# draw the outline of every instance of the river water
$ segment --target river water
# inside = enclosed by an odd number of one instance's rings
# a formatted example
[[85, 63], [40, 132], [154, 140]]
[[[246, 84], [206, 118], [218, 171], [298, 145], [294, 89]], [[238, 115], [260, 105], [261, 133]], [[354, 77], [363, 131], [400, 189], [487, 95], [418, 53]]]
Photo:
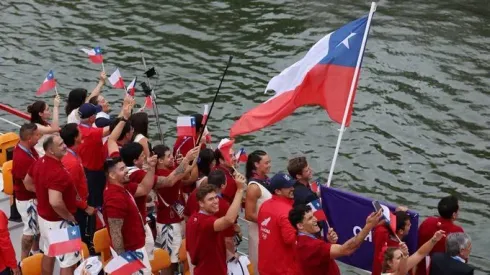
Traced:
[[[77, 87], [94, 88], [100, 66], [90, 63], [79, 48], [100, 45], [105, 52], [105, 68], [110, 73], [118, 66], [127, 84], [133, 77], [142, 75], [140, 51], [144, 51], [149, 65], [156, 67], [160, 77], [155, 81], [166, 143], [173, 144], [176, 116], [202, 111], [202, 104], [211, 102], [229, 54], [235, 57], [213, 111], [210, 127], [215, 139], [226, 137], [230, 126], [244, 112], [269, 98], [263, 93], [268, 80], [301, 57], [321, 37], [344, 24], [368, 13], [370, 1], [331, 1], [263, 0], [247, 1], [157, 0], [151, 1], [135, 0], [115, 1], [1, 0], [0, 75], [1, 102], [23, 110], [35, 99], [34, 94], [49, 69], [53, 69], [59, 84], [59, 92], [64, 99], [70, 90]], [[424, 217], [435, 214], [438, 199], [448, 194], [457, 194], [461, 200], [460, 223], [473, 239], [472, 263], [481, 275], [490, 273], [490, 213], [490, 112], [487, 108], [490, 104], [490, 5], [488, 0], [385, 1], [380, 1], [374, 18], [363, 64], [351, 127], [345, 132], [334, 176], [333, 186], [356, 192], [373, 198], [406, 205], [420, 213]], [[249, 150], [264, 149], [272, 155], [274, 172], [285, 169], [287, 158], [293, 155], [306, 154], [316, 175], [326, 180], [335, 146], [339, 125], [331, 122], [324, 111], [315, 107], [304, 107], [280, 123], [255, 133], [238, 138], [237, 143]], [[117, 108], [123, 96], [123, 90], [115, 90], [107, 86], [103, 92]], [[152, 139], [159, 139], [152, 118]], [[40, 98], [50, 101], [51, 93]], [[4, 131], [11, 127], [5, 124], [0, 129]], [[143, 96], [136, 100], [142, 105]]]

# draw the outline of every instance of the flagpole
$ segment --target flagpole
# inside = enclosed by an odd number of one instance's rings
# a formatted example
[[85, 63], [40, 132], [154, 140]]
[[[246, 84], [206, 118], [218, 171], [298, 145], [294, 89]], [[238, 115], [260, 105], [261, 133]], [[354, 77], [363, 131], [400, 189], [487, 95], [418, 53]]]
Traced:
[[210, 118], [214, 105], [218, 95], [224, 79], [228, 69], [230, 65], [233, 58], [234, 57], [230, 55], [227, 64], [220, 81], [218, 88], [216, 92], [212, 103], [208, 113], [207, 118], [204, 124], [203, 126], [202, 124], [202, 130], [200, 131], [200, 135], [196, 144], [195, 142], [195, 146], [199, 144], [204, 132], [204, 130], [206, 127]]
[[56, 83], [54, 88], [55, 90], [56, 96], [59, 96], [57, 88], [57, 87]]
[[[151, 93], [150, 95], [152, 99], [152, 105], [153, 109], [156, 119], [157, 127], [159, 132], [160, 140], [162, 143], [163, 145], [164, 141], [164, 138], [163, 133], [161, 129], [161, 124], [159, 118], [159, 114], [158, 107], [156, 101], [156, 95], [152, 88], [149, 77], [145, 74], [147, 81], [149, 89], [150, 87]], [[146, 73], [147, 70], [147, 67], [143, 52], [141, 51], [142, 62]]]
[[105, 72], [104, 62], [102, 60], [102, 64], [101, 62], [103, 72]]
[[333, 159], [331, 165], [327, 182], [327, 187], [330, 187], [337, 158], [343, 134], [345, 130], [345, 126], [347, 119], [355, 88], [356, 88], [356, 84], [360, 69], [361, 63], [365, 48], [369, 31], [372, 18], [377, 6], [375, 2], [372, 2], [366, 25], [360, 50], [351, 84], [348, 98], [344, 112], [341, 127], [339, 133]]

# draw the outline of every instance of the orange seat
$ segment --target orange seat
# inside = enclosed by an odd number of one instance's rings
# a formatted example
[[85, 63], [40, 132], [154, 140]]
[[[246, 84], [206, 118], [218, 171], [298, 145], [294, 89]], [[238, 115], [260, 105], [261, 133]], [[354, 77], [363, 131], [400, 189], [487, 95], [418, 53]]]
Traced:
[[154, 253], [154, 259], [150, 260], [151, 270], [152, 268], [152, 273], [156, 275], [160, 274], [159, 272], [171, 266], [171, 260], [168, 251], [164, 250], [160, 248], [155, 248]]
[[88, 249], [88, 247], [86, 243], [82, 242], [82, 255], [83, 257], [81, 258], [85, 259], [90, 257], [90, 253]]
[[30, 256], [22, 260], [21, 264], [22, 274], [25, 275], [41, 275], [42, 269], [41, 264], [42, 266], [42, 262], [43, 254], [39, 253], [32, 256]]
[[186, 245], [186, 241], [187, 240], [183, 239], [178, 253], [179, 261], [183, 263], [184, 269], [184, 274], [190, 274], [189, 267], [189, 262], [188, 264]]
[[12, 167], [12, 163], [14, 163], [10, 160], [3, 163], [2, 167], [3, 185], [3, 192], [8, 195], [13, 195], [13, 184]]
[[94, 249], [96, 253], [101, 253], [101, 260], [104, 266], [112, 257], [110, 250], [110, 245], [111, 243], [109, 234], [107, 228], [103, 228], [95, 232], [93, 239]]

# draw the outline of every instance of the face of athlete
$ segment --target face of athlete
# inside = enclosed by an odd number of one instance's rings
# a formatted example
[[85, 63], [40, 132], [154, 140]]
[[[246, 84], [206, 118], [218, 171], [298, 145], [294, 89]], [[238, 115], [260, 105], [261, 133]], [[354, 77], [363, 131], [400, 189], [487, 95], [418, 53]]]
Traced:
[[229, 153], [230, 163], [224, 162], [225, 166], [231, 167], [235, 167], [235, 166], [237, 162], [235, 154], [235, 150], [234, 152], [233, 148], [230, 148]]
[[32, 132], [31, 136], [29, 137], [28, 142], [30, 148], [34, 147], [38, 142], [41, 137], [40, 131], [36, 129], [36, 130]]
[[50, 119], [51, 115], [50, 109], [49, 105], [46, 104], [46, 107], [44, 111], [39, 113], [39, 116], [43, 119], [41, 120], [48, 121]]
[[312, 178], [312, 169], [311, 169], [308, 164], [307, 166], [303, 168], [301, 175], [298, 175], [296, 176], [298, 180], [303, 180], [309, 182]]
[[398, 249], [393, 252], [393, 259], [389, 262], [390, 270], [393, 272], [399, 271], [398, 270], [401, 259], [403, 255], [401, 250], [399, 249]]
[[124, 162], [120, 161], [112, 168], [108, 175], [111, 180], [120, 183], [125, 183], [129, 182], [129, 175], [128, 170]]
[[312, 234], [316, 234], [316, 233], [320, 232], [320, 227], [318, 226], [318, 222], [312, 211], [308, 211], [310, 212], [306, 212], [302, 222], [297, 224], [298, 229], [301, 231]]
[[102, 111], [106, 113], [109, 113], [110, 111], [110, 106], [107, 100], [101, 95], [99, 95], [97, 99], [98, 105], [100, 105], [102, 107]]
[[139, 159], [134, 160], [134, 165], [139, 168], [141, 169], [143, 166], [145, 159], [145, 155], [143, 151], [142, 151], [139, 157], [137, 158]]
[[61, 137], [57, 136], [56, 135], [53, 139], [53, 143], [50, 148], [48, 148], [50, 154], [51, 154], [58, 159], [60, 159], [65, 155], [67, 151], [67, 147]]
[[170, 150], [167, 150], [164, 155], [164, 156], [159, 159], [158, 158], [159, 166], [169, 170], [173, 168], [174, 166], [174, 158]]
[[199, 204], [200, 208], [208, 213], [213, 214], [217, 213], [219, 209], [219, 200], [218, 196], [216, 192], [211, 192], [206, 195], [202, 201], [199, 201]]
[[279, 196], [291, 199], [295, 198], [294, 197], [294, 187], [288, 187], [290, 188], [285, 188], [277, 189], [275, 190], [275, 194]]
[[266, 175], [270, 173], [271, 167], [271, 162], [270, 158], [267, 154], [263, 156], [262, 157], [260, 161], [261, 162], [255, 163], [256, 169], [257, 174], [262, 175]]

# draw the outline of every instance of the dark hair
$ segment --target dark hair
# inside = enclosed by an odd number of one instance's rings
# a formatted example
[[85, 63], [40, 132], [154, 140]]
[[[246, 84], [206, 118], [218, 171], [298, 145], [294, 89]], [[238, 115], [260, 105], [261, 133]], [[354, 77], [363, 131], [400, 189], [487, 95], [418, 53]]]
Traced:
[[203, 119], [203, 115], [201, 114], [194, 114], [190, 116], [194, 117], [196, 126], [196, 135], [198, 136], [200, 131], [201, 131], [202, 126], [203, 127], [202, 123]]
[[226, 184], [226, 177], [225, 173], [221, 170], [214, 170], [209, 173], [207, 183], [208, 181], [208, 184], [213, 186], [218, 189], [219, 189], [224, 185]]
[[141, 144], [133, 142], [132, 142], [125, 144], [120, 150], [120, 154], [122, 159], [126, 166], [134, 166], [134, 160], [137, 160], [140, 156], [143, 151], [143, 148]]
[[199, 160], [197, 164], [199, 172], [207, 176], [208, 176], [211, 171], [210, 170], [210, 165], [215, 159], [215, 153], [212, 149], [206, 148], [199, 152]]
[[404, 211], [397, 211], [396, 213], [395, 211], [396, 221], [396, 231], [404, 229], [407, 221], [410, 220], [410, 217], [408, 213]]
[[132, 140], [139, 134], [141, 134], [146, 137], [148, 137], [148, 126], [149, 122], [148, 115], [146, 112], [139, 112], [131, 115], [129, 119], [130, 122], [133, 127], [134, 131], [133, 135]]
[[99, 105], [98, 102], [98, 96], [94, 96], [89, 99], [89, 103], [90, 103], [94, 105]]
[[65, 111], [66, 115], [69, 115], [74, 109], [78, 108], [84, 103], [85, 103], [87, 96], [87, 90], [82, 88], [77, 88], [70, 91], [70, 92], [67, 99], [67, 103], [65, 107]]
[[69, 124], [64, 125], [60, 132], [60, 135], [67, 147], [71, 147], [75, 145], [75, 141], [79, 134], [78, 124], [74, 123], [69, 123]]
[[30, 138], [37, 129], [38, 128], [36, 124], [34, 123], [26, 123], [22, 125], [19, 132], [19, 136], [22, 141], [25, 141]]
[[44, 140], [43, 145], [44, 152], [45, 151], [47, 151], [50, 146], [54, 143], [54, 135], [50, 135]]
[[[124, 126], [123, 131], [122, 129], [121, 134], [118, 138], [118, 141], [121, 141], [131, 130], [131, 122], [129, 121], [127, 121]], [[117, 125], [122, 119], [123, 118], [115, 118], [111, 123], [110, 127], [110, 132], [112, 132]]]
[[296, 180], [296, 176], [302, 174], [304, 168], [308, 166], [308, 164], [306, 158], [303, 156], [299, 157], [293, 158], [288, 161], [288, 165], [287, 168], [288, 172], [293, 179]]
[[156, 156], [157, 154], [157, 158], [162, 158], [168, 150], [169, 152], [170, 150], [171, 149], [167, 146], [163, 144], [158, 144], [160, 145], [156, 145], [152, 150], [152, 151]]
[[215, 161], [216, 159], [216, 164], [220, 164], [220, 160], [224, 160], [224, 159], [223, 155], [219, 149], [215, 149], [214, 153]]
[[40, 113], [45, 111], [47, 107], [47, 104], [43, 101], [37, 101], [32, 104], [28, 106], [27, 110], [31, 115], [30, 123], [37, 123], [44, 126], [47, 126], [48, 124], [47, 122], [43, 120], [39, 114]]
[[206, 196], [207, 195], [213, 192], [216, 192], [216, 186], [207, 184], [204, 184], [199, 186], [196, 192], [196, 197], [198, 201], [202, 201]]
[[397, 247], [388, 247], [385, 252], [383, 256], [382, 271], [383, 273], [387, 272], [391, 269], [390, 262], [393, 260], [394, 256], [394, 252], [400, 249]]
[[443, 198], [439, 201], [438, 206], [438, 211], [440, 216], [445, 219], [451, 219], [454, 213], [458, 212], [459, 208], [458, 198], [452, 195]]
[[110, 170], [114, 167], [119, 163], [123, 161], [122, 160], [121, 157], [117, 157], [113, 158], [109, 158], [105, 160], [104, 165], [104, 171], [107, 175], [109, 171]]
[[301, 204], [294, 206], [294, 208], [290, 210], [288, 217], [289, 220], [292, 226], [298, 230], [297, 225], [297, 224], [302, 222], [306, 213], [311, 211], [312, 210], [310, 206], [304, 204]]
[[255, 164], [256, 163], [260, 162], [263, 156], [267, 155], [268, 154], [264, 151], [260, 150], [255, 150], [249, 155], [246, 163], [246, 174], [247, 182], [252, 177], [255, 170], [256, 169]]

